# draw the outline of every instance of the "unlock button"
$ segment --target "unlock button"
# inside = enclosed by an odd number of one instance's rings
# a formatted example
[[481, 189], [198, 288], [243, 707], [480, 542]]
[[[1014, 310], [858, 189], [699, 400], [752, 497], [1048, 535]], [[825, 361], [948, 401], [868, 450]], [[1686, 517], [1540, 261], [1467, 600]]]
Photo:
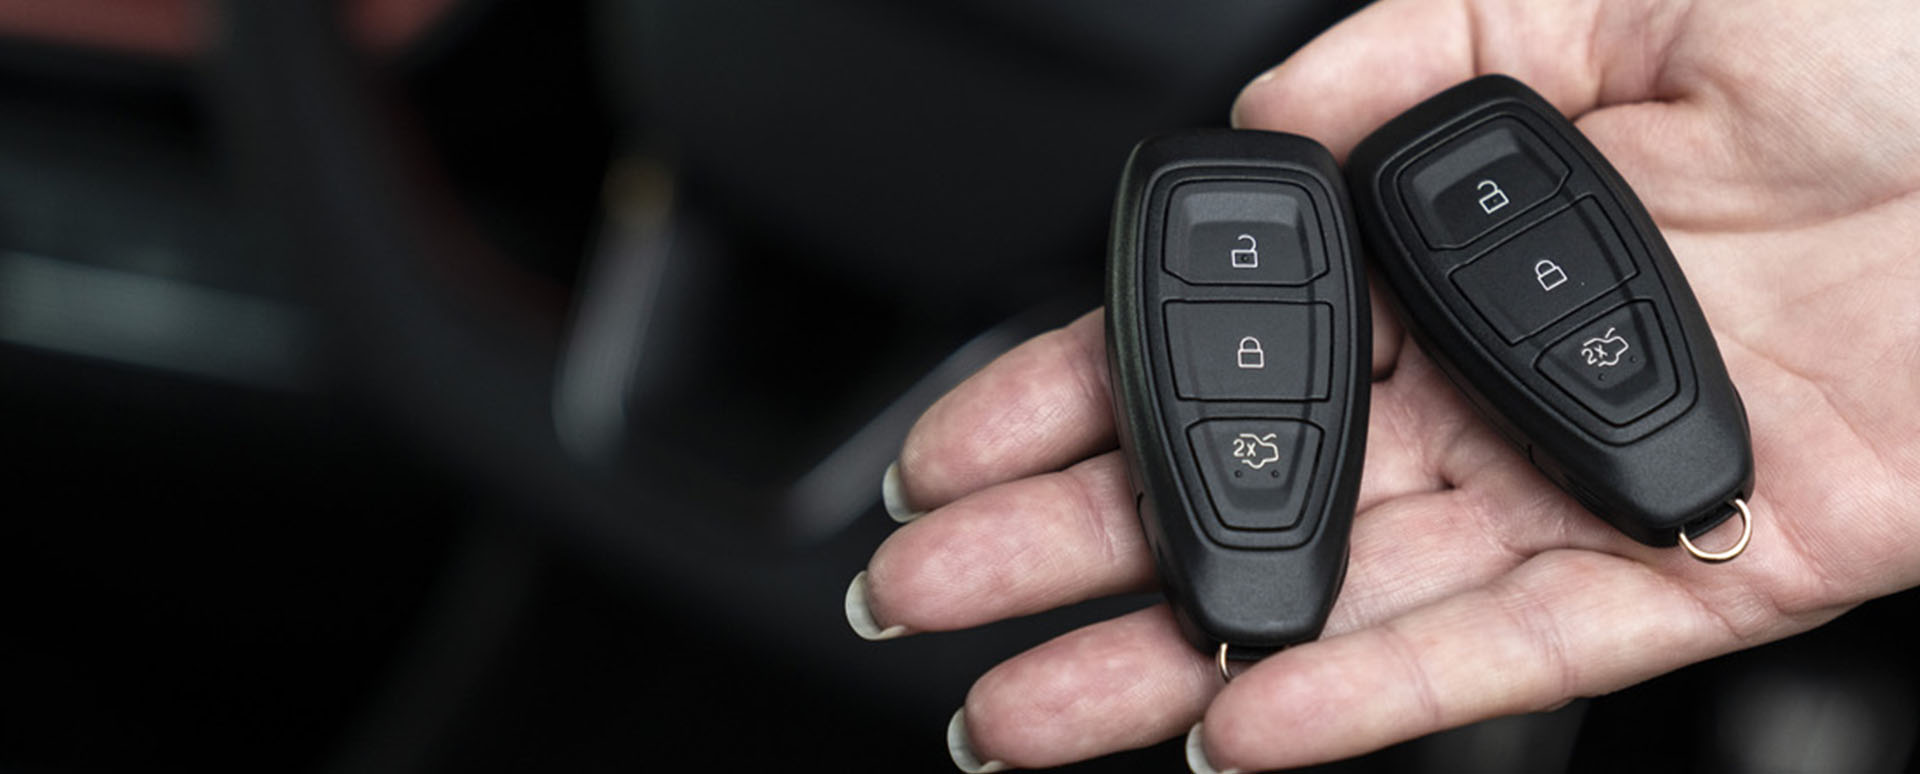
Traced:
[[1298, 285], [1309, 282], [1326, 271], [1318, 217], [1311, 197], [1303, 187], [1281, 182], [1220, 180], [1181, 183], [1172, 190], [1164, 234], [1163, 249], [1165, 270], [1192, 284]]
[[1555, 194], [1568, 175], [1567, 166], [1530, 130], [1514, 118], [1501, 118], [1478, 125], [1410, 164], [1400, 178], [1399, 188], [1409, 211], [1429, 245], [1437, 249], [1452, 249], [1466, 246]]

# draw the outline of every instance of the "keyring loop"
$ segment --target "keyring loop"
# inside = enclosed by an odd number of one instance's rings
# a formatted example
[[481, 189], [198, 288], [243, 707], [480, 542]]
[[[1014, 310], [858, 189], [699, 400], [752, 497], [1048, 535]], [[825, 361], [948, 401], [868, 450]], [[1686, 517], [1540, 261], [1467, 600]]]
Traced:
[[[1244, 671], [1257, 659], [1232, 659], [1229, 655], [1229, 645], [1223, 641], [1216, 653], [1215, 663], [1224, 682], [1231, 682], [1236, 676], [1235, 672], [1230, 665], [1229, 661], [1238, 661], [1243, 665], [1239, 671]], [[1278, 649], [1284, 650], [1286, 645]]]
[[1679, 539], [1685, 550], [1698, 560], [1709, 563], [1719, 563], [1731, 560], [1742, 554], [1749, 544], [1752, 534], [1752, 515], [1748, 505], [1742, 498], [1735, 498], [1729, 502], [1736, 510], [1742, 524], [1742, 532], [1736, 543], [1725, 551], [1713, 552], [1705, 551], [1694, 544], [1689, 538], [1684, 528], [1679, 531]]

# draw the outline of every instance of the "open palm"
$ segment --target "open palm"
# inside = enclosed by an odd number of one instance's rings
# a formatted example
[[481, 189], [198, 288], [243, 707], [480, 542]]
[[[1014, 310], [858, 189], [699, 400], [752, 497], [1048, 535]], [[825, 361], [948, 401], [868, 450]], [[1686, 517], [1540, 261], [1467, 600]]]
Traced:
[[[1432, 731], [1617, 689], [1683, 665], [1813, 628], [1865, 600], [1920, 583], [1920, 323], [1920, 47], [1920, 7], [1907, 3], [1735, 3], [1671, 0], [1570, 4], [1485, 0], [1386, 0], [1350, 19], [1247, 88], [1234, 112], [1240, 126], [1306, 133], [1343, 155], [1369, 130], [1435, 92], [1478, 74], [1506, 72], [1530, 84], [1571, 117], [1628, 179], [1665, 233], [1705, 312], [1749, 414], [1757, 462], [1753, 544], [1738, 561], [1714, 566], [1627, 540], [1553, 487], [1479, 418], [1389, 316], [1376, 311], [1372, 413], [1348, 579], [1322, 639], [1271, 656], [1226, 685], [1159, 606], [1074, 631], [998, 665], [975, 684], [951, 734], [963, 767], [1048, 766], [1153, 743], [1206, 720], [1191, 741], [1202, 767], [1274, 768], [1349, 756]], [[1012, 351], [941, 400], [917, 424], [889, 481], [890, 508], [915, 516], [883, 545], [849, 594], [849, 617], [872, 638], [968, 627], [1103, 595], [1153, 589], [1156, 581], [1113, 434], [1098, 312]]]

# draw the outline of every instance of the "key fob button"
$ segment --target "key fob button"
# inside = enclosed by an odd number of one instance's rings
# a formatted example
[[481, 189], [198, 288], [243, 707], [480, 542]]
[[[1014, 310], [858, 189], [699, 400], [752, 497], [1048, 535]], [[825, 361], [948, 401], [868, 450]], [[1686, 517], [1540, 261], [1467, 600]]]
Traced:
[[1456, 270], [1450, 278], [1472, 305], [1508, 344], [1515, 344], [1626, 281], [1638, 273], [1622, 243], [1594, 200], [1587, 199], [1537, 224]]
[[1465, 246], [1553, 195], [1567, 178], [1568, 168], [1535, 134], [1513, 118], [1500, 118], [1476, 126], [1410, 165], [1400, 179], [1401, 194], [1426, 242], [1435, 249], [1453, 249]]
[[1636, 302], [1614, 310], [1585, 325], [1546, 348], [1534, 367], [1571, 397], [1605, 421], [1616, 426], [1626, 426], [1672, 399], [1678, 389], [1672, 359], [1656, 310], [1651, 302]]
[[1179, 397], [1194, 400], [1306, 401], [1327, 399], [1331, 362], [1332, 308], [1325, 304], [1273, 303], [1175, 302], [1165, 304], [1166, 328], [1174, 369], [1174, 381]]
[[1307, 192], [1298, 186], [1276, 182], [1238, 181], [1207, 181], [1182, 184], [1173, 190], [1168, 210], [1164, 259], [1166, 270], [1192, 284], [1305, 284], [1326, 271], [1324, 251], [1314, 227], [1319, 221]]
[[1189, 440], [1209, 498], [1222, 524], [1230, 530], [1283, 530], [1298, 526], [1313, 483], [1312, 478], [1322, 441], [1322, 430], [1309, 423], [1297, 421], [1224, 419], [1200, 422], [1189, 429]]

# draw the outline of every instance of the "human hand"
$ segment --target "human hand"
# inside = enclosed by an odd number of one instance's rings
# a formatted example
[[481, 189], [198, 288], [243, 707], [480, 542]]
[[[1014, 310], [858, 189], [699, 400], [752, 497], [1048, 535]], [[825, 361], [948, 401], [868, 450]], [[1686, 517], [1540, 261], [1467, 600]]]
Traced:
[[[1343, 23], [1249, 86], [1234, 109], [1238, 126], [1305, 133], [1344, 156], [1366, 133], [1427, 96], [1478, 74], [1506, 72], [1531, 85], [1567, 114], [1624, 175], [1663, 230], [1705, 312], [1750, 417], [1756, 462], [1753, 544], [1737, 561], [1717, 566], [1627, 540], [1549, 484], [1475, 414], [1388, 314], [1375, 312], [1371, 423], [1347, 580], [1322, 639], [1270, 656], [1223, 686], [1210, 661], [1182, 639], [1163, 605], [1073, 631], [998, 665], [975, 683], [951, 733], [958, 763], [1047, 767], [1160, 741], [1206, 718], [1188, 740], [1195, 768], [1265, 769], [1332, 760], [1491, 716], [1537, 710], [1617, 689], [1696, 661], [1808, 630], [1863, 601], [1920, 583], [1920, 412], [1920, 47], [1920, 5], [1892, 2], [1803, 3], [1660, 0], [1573, 4], [1488, 0], [1382, 0]], [[914, 427], [890, 482], [890, 509], [926, 511], [885, 541], [849, 594], [849, 615], [866, 635], [948, 631], [1156, 585], [1113, 434], [1100, 318], [1097, 312], [1015, 349], [943, 398]]]

